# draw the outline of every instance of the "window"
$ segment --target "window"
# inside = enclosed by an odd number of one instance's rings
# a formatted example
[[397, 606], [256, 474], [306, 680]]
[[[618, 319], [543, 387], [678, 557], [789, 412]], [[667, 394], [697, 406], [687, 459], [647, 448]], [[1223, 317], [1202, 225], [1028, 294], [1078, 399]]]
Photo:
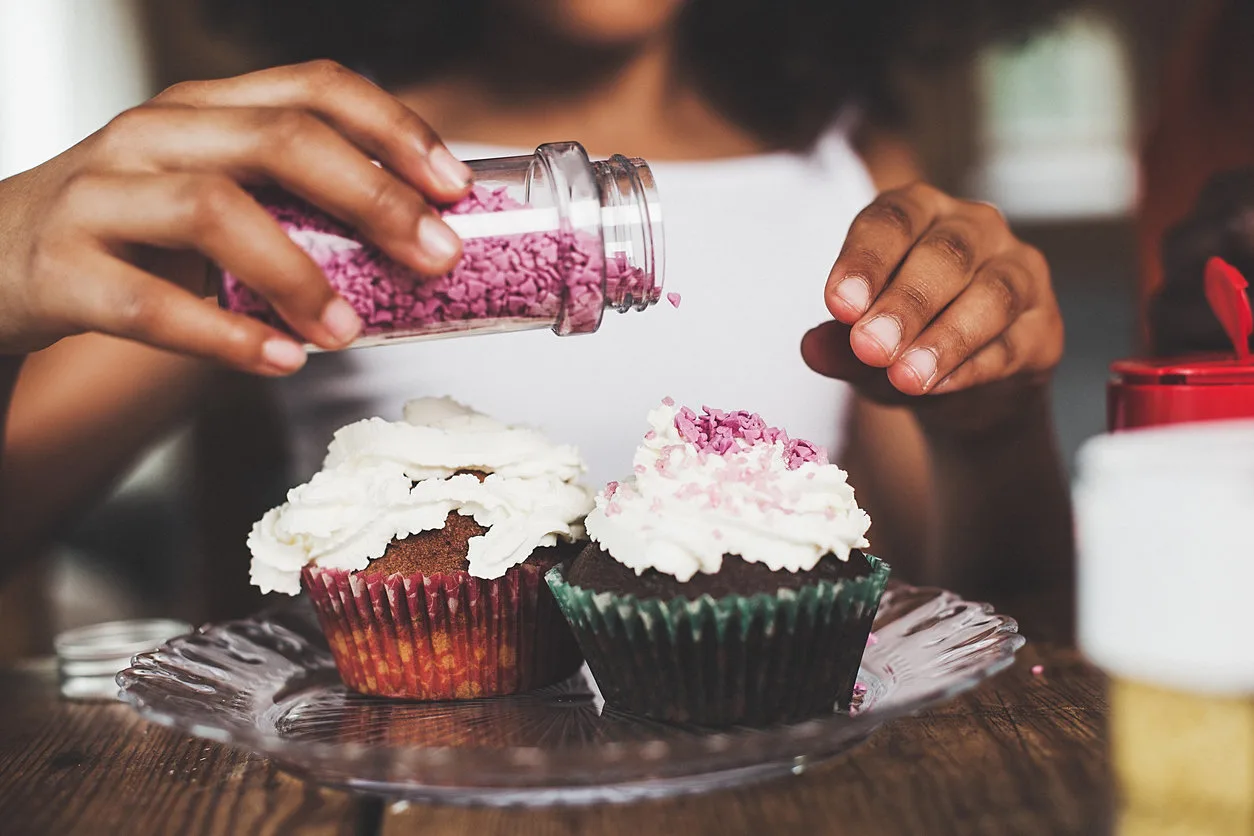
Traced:
[[1083, 13], [1066, 18], [1059, 26], [1018, 46], [1003, 46], [988, 51], [979, 61], [977, 83], [982, 110], [980, 136], [982, 164], [978, 167], [972, 189], [980, 197], [997, 203], [1008, 215], [1019, 219], [1044, 220], [1122, 216], [1129, 212], [1135, 200], [1136, 172], [1132, 94], [1127, 50], [1115, 27], [1099, 14]]

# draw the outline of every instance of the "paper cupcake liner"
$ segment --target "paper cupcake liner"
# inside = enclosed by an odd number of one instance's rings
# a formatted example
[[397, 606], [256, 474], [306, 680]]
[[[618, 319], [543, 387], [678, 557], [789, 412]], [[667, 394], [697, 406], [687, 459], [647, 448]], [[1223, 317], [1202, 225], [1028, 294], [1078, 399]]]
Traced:
[[402, 575], [371, 579], [346, 571], [307, 566], [302, 573], [303, 584], [311, 599], [343, 682], [351, 689], [363, 694], [424, 700], [466, 699], [515, 693], [556, 683], [578, 671], [582, 659], [570, 630], [542, 579], [546, 566], [523, 563], [493, 581], [474, 577], [467, 572]]
[[551, 569], [545, 577], [609, 706], [660, 720], [711, 726], [745, 725], [760, 726], [806, 719], [848, 707], [865, 645], [889, 574], [888, 564], [868, 555], [872, 570], [866, 577], [820, 582], [795, 590], [782, 589], [773, 594], [662, 600], [606, 592], [596, 593], [567, 583], [562, 565]]

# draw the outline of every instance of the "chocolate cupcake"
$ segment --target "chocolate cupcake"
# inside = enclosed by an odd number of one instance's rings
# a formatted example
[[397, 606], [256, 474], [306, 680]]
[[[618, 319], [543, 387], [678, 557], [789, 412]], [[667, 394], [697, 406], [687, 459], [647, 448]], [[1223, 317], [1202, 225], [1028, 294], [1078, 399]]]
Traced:
[[570, 567], [557, 566], [546, 575], [608, 705], [661, 720], [716, 726], [769, 724], [801, 720], [849, 707], [860, 661], [889, 572], [888, 565], [864, 552], [870, 519], [857, 505], [844, 472], [827, 461], [824, 450], [769, 426], [756, 414], [705, 409], [701, 416], [668, 400], [648, 417], [652, 426], [635, 456], [633, 478], [606, 486], [586, 522], [591, 541]]
[[592, 505], [591, 495], [576, 482], [584, 468], [576, 450], [550, 442], [534, 430], [505, 425], [447, 399], [422, 399], [406, 403], [403, 422], [368, 419], [342, 428], [331, 443], [323, 468], [256, 524], [248, 541], [253, 556], [251, 577], [263, 592], [308, 592], [345, 685], [358, 693], [425, 700], [461, 699], [508, 694], [552, 684], [576, 672], [582, 657], [543, 579], [546, 572], [578, 553], [584, 535], [582, 519]]

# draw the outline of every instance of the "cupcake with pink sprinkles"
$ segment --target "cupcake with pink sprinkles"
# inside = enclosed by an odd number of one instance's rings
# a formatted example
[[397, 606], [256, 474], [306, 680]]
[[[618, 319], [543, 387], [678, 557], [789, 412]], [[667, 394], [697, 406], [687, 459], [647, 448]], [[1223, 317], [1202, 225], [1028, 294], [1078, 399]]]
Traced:
[[635, 454], [630, 475], [603, 488], [585, 525], [591, 542], [571, 565], [554, 568], [546, 577], [609, 706], [661, 720], [711, 726], [770, 726], [848, 710], [889, 567], [866, 552], [870, 517], [858, 506], [845, 472], [829, 461], [824, 448], [792, 436], [755, 413], [680, 406], [668, 398], [648, 416], [649, 428]]

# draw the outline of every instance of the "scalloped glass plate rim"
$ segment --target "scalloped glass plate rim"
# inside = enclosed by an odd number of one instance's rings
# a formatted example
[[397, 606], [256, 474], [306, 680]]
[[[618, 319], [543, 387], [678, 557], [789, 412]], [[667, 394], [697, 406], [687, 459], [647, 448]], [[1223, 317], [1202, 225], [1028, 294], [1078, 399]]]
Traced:
[[[297, 610], [300, 604], [280, 605], [247, 619], [208, 625], [133, 659], [131, 667], [117, 675], [121, 698], [147, 720], [215, 742], [248, 748], [318, 782], [374, 792], [453, 802], [542, 804], [621, 800], [695, 791], [737, 784], [804, 769], [806, 765], [838, 754], [862, 741], [884, 723], [948, 701], [1009, 666], [1025, 641], [1013, 619], [993, 612], [991, 605], [967, 601], [946, 590], [892, 583], [884, 598], [876, 624], [877, 644], [868, 648], [858, 680], [867, 686], [869, 704], [851, 716], [841, 713], [793, 724], [761, 729], [685, 730], [679, 739], [603, 743], [599, 746], [544, 749], [537, 747], [380, 746], [360, 743], [285, 739], [259, 722], [281, 707], [279, 694], [300, 692], [300, 686], [272, 689], [269, 706], [253, 713], [252, 725], [229, 722], [206, 701], [201, 707], [183, 696], [177, 713], [161, 705], [162, 696], [149, 680], [173, 679], [191, 693], [209, 694], [214, 686], [188, 683], [164, 663], [165, 658], [223, 633], [257, 628], [288, 633], [281, 639], [302, 641], [325, 656], [315, 674], [331, 664], [329, 652], [310, 643], [310, 636], [288, 625], [311, 627], [312, 617]], [[936, 631], [939, 635], [921, 647], [941, 647], [947, 634], [936, 629], [962, 614], [980, 630], [973, 645], [960, 644], [961, 658], [974, 660], [903, 701], [886, 703], [882, 665], [890, 672], [895, 642]], [[545, 691], [493, 699], [516, 700], [544, 696]], [[476, 779], [472, 787], [464, 779], [469, 772]]]

